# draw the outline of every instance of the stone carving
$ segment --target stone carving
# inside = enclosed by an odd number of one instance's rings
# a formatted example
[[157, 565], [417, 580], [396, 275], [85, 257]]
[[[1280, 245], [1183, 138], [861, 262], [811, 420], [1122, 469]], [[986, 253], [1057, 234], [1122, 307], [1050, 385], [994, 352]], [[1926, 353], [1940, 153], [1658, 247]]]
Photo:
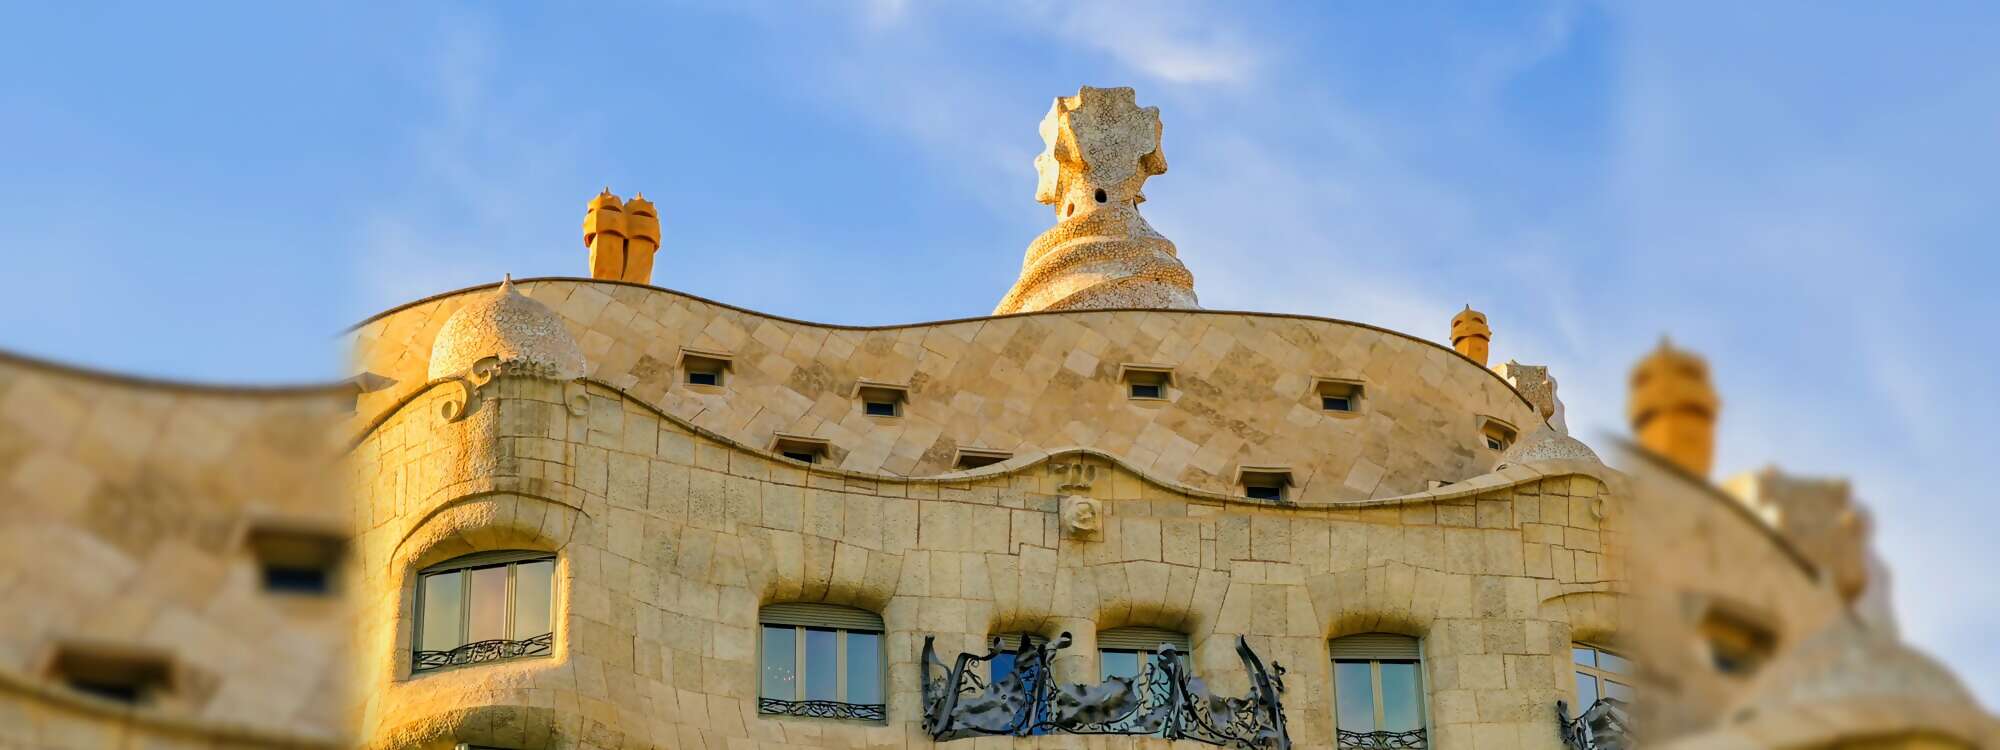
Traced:
[[1098, 471], [1098, 466], [1088, 462], [1078, 460], [1066, 462], [1051, 462], [1050, 473], [1057, 477], [1056, 491], [1061, 492], [1089, 492]]
[[523, 375], [569, 381], [585, 375], [585, 358], [559, 315], [540, 302], [519, 293], [508, 277], [495, 291], [472, 298], [447, 319], [434, 340], [429, 364], [429, 379], [434, 380], [461, 375], [482, 359], [493, 358], [496, 375]]
[[458, 422], [477, 409], [480, 391], [499, 375], [515, 375], [568, 381], [580, 396], [582, 384], [574, 382], [584, 374], [584, 357], [559, 316], [545, 305], [519, 293], [508, 277], [494, 292], [473, 298], [447, 318], [433, 342], [428, 377], [458, 391], [446, 397], [439, 410], [445, 422]]
[[1132, 88], [1085, 88], [1072, 97], [1058, 97], [1040, 126], [1046, 149], [1035, 160], [1038, 176], [1036, 200], [1053, 206], [1059, 222], [1030, 243], [1019, 280], [993, 311], [996, 315], [1039, 310], [1125, 308], [1198, 309], [1192, 275], [1178, 259], [1175, 246], [1145, 221], [1136, 207], [1146, 199], [1141, 190], [1146, 179], [1168, 169], [1160, 145], [1161, 126], [1157, 107], [1138, 108]]
[[498, 370], [498, 357], [488, 357], [480, 360], [461, 374], [447, 381], [449, 386], [455, 388], [457, 392], [445, 397], [440, 407], [440, 416], [447, 422], [456, 422], [463, 419], [477, 408], [480, 390], [493, 379]]
[[1099, 503], [1094, 499], [1079, 495], [1067, 495], [1061, 499], [1060, 513], [1065, 536], [1075, 539], [1095, 539], [1100, 532], [1102, 524]]
[[1535, 407], [1537, 411], [1554, 429], [1563, 434], [1567, 434], [1565, 409], [1557, 393], [1557, 381], [1549, 375], [1547, 366], [1526, 365], [1510, 360], [1496, 368], [1496, 372], [1516, 388], [1518, 392]]
[[607, 189], [589, 202], [584, 223], [584, 243], [590, 250], [590, 269], [592, 278], [650, 284], [655, 254], [660, 244], [660, 223], [653, 203], [644, 199], [642, 193], [623, 203]]

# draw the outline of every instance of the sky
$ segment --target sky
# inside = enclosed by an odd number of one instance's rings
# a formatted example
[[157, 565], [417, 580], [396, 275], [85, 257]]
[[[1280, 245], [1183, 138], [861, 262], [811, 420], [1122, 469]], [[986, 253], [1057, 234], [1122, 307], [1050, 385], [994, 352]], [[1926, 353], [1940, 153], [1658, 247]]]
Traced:
[[1136, 87], [1140, 105], [1161, 108], [1168, 172], [1147, 183], [1146, 218], [1177, 245], [1206, 308], [1283, 311], [1362, 321], [1441, 340], [1462, 304], [1489, 313], [1495, 358], [1549, 365], [1576, 433], [1595, 442], [1623, 433], [1624, 374], [1662, 335], [1707, 357], [1723, 399], [1717, 477], [1772, 464], [1793, 472], [1847, 476], [1871, 508], [1906, 638], [1951, 666], [1989, 707], [2000, 706], [2000, 549], [1989, 462], [2000, 413], [1995, 383], [2000, 172], [2000, 5], [1938, 2], [1908, 13], [1867, 2], [1464, 3], [626, 3], [612, 0], [582, 9], [523, 3], [34, 3], [0, 13], [0, 218], [0, 348], [110, 370], [213, 382], [303, 382], [346, 376], [336, 342], [343, 328], [394, 304], [502, 276], [588, 275], [579, 229], [585, 202], [602, 187], [655, 200], [664, 226], [655, 284], [767, 312], [829, 323], [882, 324], [985, 315], [1016, 278], [1026, 243], [1054, 220], [1033, 198], [1040, 117], [1080, 85]]

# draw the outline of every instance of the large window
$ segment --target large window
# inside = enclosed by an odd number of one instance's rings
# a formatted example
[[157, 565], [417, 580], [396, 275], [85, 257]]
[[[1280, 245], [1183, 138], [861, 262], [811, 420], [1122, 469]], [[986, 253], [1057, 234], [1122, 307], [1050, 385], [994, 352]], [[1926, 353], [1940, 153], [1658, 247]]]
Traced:
[[1107, 681], [1115, 677], [1130, 679], [1137, 683], [1141, 704], [1130, 716], [1106, 726], [1114, 733], [1133, 733], [1164, 732], [1164, 726], [1156, 728], [1145, 726], [1144, 722], [1153, 720], [1157, 701], [1163, 701], [1168, 696], [1165, 647], [1171, 646], [1177, 666], [1184, 669], [1188, 666], [1191, 647], [1190, 638], [1183, 633], [1151, 627], [1128, 627], [1098, 631], [1100, 679]]
[[1628, 703], [1633, 701], [1635, 692], [1630, 683], [1633, 671], [1631, 662], [1615, 653], [1587, 643], [1574, 643], [1572, 651], [1577, 693], [1577, 704], [1571, 708], [1574, 714], [1579, 715], [1602, 698], [1609, 698]]
[[1162, 646], [1171, 645], [1176, 651], [1178, 661], [1185, 666], [1191, 649], [1188, 636], [1174, 631], [1147, 627], [1128, 627], [1100, 631], [1098, 635], [1100, 679], [1108, 679], [1114, 677], [1139, 678], [1145, 665], [1160, 663]]
[[760, 611], [760, 713], [880, 721], [886, 720], [881, 619], [872, 612], [825, 604], [792, 603], [767, 606]]
[[542, 552], [500, 551], [466, 556], [420, 571], [416, 593], [417, 611], [413, 672], [519, 657], [547, 655], [552, 652], [554, 599], [554, 556]]
[[1339, 748], [1426, 747], [1425, 700], [1419, 641], [1412, 637], [1394, 634], [1372, 633], [1337, 638], [1330, 645], [1334, 675], [1334, 708]]

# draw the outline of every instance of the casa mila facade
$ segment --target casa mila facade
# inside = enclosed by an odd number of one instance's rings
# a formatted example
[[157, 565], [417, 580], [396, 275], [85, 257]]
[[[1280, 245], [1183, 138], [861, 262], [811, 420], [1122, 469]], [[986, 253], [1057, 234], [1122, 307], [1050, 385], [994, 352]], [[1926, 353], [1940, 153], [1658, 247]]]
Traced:
[[[1978, 748], [1995, 742], [1994, 725], [1944, 668], [1896, 643], [1861, 513], [1838, 483], [1766, 473], [1720, 488], [1705, 477], [1719, 405], [1700, 359], [1665, 345], [1634, 372], [1631, 444], [1610, 445], [1628, 471], [1613, 471], [1568, 430], [1547, 368], [1488, 361], [1494, 327], [1470, 306], [1449, 321], [1443, 341], [1317, 316], [1203, 310], [1176, 246], [1140, 216], [1145, 181], [1166, 172], [1159, 113], [1122, 87], [1056, 98], [1042, 125], [1036, 197], [1056, 215], [989, 317], [878, 327], [828, 325], [778, 317], [651, 285], [656, 254], [673, 252], [654, 204], [604, 193], [589, 202], [583, 227], [590, 277], [522, 278], [441, 294], [381, 313], [351, 330], [356, 377], [325, 392], [271, 395], [269, 402], [341, 401], [333, 443], [338, 518], [300, 527], [275, 521], [308, 510], [253, 507], [248, 532], [203, 549], [251, 569], [241, 587], [304, 582], [334, 600], [315, 623], [339, 623], [292, 645], [340, 655], [306, 675], [231, 660], [229, 638], [210, 651], [157, 648], [142, 663], [115, 649], [69, 644], [88, 669], [36, 665], [25, 738], [61, 738], [107, 720], [159, 747], [268, 746], [426, 750], [631, 750], [641, 748], [1411, 748], [1521, 750], [1640, 747]], [[284, 705], [313, 706], [311, 732], [282, 732], [287, 714], [253, 708], [306, 679], [335, 688]], [[258, 685], [197, 695], [134, 664]], [[341, 553], [298, 553], [332, 536]], [[110, 681], [137, 691], [80, 696]]]

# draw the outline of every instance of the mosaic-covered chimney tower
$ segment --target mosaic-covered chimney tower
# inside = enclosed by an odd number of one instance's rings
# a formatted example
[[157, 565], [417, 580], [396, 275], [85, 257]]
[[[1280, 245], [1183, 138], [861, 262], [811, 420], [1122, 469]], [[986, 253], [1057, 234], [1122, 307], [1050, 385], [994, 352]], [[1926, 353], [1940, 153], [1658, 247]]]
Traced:
[[607, 188], [589, 202], [583, 227], [585, 244], [590, 250], [589, 264], [592, 278], [650, 284], [654, 257], [660, 243], [660, 226], [654, 204], [638, 194], [628, 201], [622, 201]]
[[1628, 415], [1636, 439], [1640, 446], [1697, 476], [1707, 478], [1712, 467], [1715, 427], [1720, 405], [1719, 397], [1711, 385], [1705, 361], [1692, 353], [1674, 348], [1664, 337], [1658, 348], [1638, 363], [1632, 371]]
[[1168, 169], [1160, 145], [1161, 125], [1157, 107], [1137, 107], [1134, 90], [1128, 87], [1099, 89], [1085, 86], [1074, 96], [1057, 98], [1040, 127], [1046, 148], [1035, 160], [1039, 179], [1035, 199], [1053, 206], [1059, 222], [1030, 243], [1019, 280], [994, 310], [995, 315], [1042, 310], [1126, 308], [1198, 309], [1191, 272], [1178, 260], [1175, 245], [1153, 229], [1138, 212], [1145, 180]]

